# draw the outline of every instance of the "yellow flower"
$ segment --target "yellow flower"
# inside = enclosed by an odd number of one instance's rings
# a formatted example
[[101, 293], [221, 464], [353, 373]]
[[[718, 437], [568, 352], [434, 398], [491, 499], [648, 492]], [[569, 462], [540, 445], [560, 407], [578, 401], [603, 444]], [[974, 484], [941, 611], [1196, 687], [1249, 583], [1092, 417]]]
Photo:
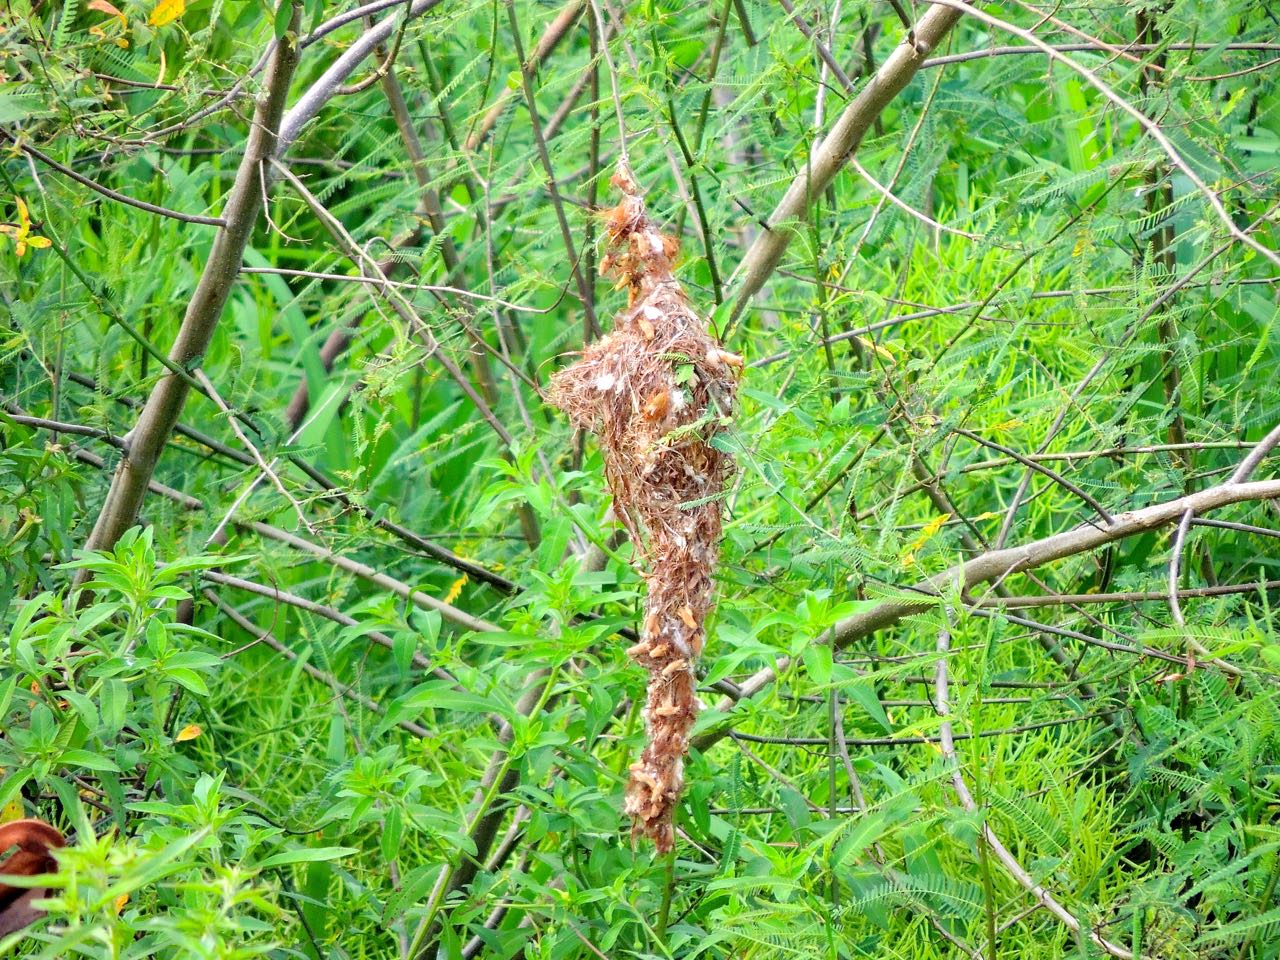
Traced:
[[951, 517], [950, 513], [937, 516], [924, 525], [919, 536], [908, 546], [901, 559], [904, 566], [913, 566], [916, 562], [916, 554], [941, 528]]
[[159, 0], [152, 12], [148, 21], [149, 25], [157, 27], [167, 25], [182, 16], [185, 11], [185, 0]]
[[27, 206], [21, 198], [15, 197], [18, 213], [18, 225], [0, 224], [0, 233], [10, 237], [15, 241], [17, 257], [22, 257], [28, 248], [37, 249], [49, 248], [51, 241], [44, 237], [31, 233], [31, 222]]

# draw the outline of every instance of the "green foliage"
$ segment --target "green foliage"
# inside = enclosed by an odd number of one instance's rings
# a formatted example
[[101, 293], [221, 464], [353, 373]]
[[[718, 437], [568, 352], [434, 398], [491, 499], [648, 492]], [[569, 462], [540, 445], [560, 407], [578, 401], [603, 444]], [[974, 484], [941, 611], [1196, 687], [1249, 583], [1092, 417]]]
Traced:
[[[407, 143], [379, 77], [328, 102], [283, 159], [392, 281], [417, 316], [410, 324], [284, 179], [275, 176], [209, 349], [194, 363], [232, 413], [193, 389], [158, 466], [137, 526], [106, 551], [82, 550], [202, 275], [217, 231], [118, 202], [44, 165], [26, 146], [128, 198], [190, 215], [221, 216], [233, 186], [263, 73], [252, 70], [289, 10], [257, 0], [193, 0], [169, 23], [142, 0], [115, 3], [12, 0], [0, 15], [0, 421], [0, 817], [41, 816], [68, 834], [39, 924], [0, 941], [0, 951], [35, 957], [397, 958], [426, 943], [431, 958], [904, 958], [1100, 957], [998, 862], [985, 829], [1081, 924], [1148, 959], [1280, 959], [1280, 638], [1271, 504], [1237, 503], [1192, 528], [1181, 557], [1184, 626], [1168, 610], [1171, 529], [1154, 529], [999, 581], [1010, 596], [1125, 594], [1120, 600], [1001, 609], [993, 583], [942, 591], [890, 625], [831, 648], [838, 626], [892, 601], [923, 600], [914, 585], [993, 545], [1015, 546], [1100, 522], [1074, 491], [1004, 452], [1036, 460], [1117, 515], [1217, 485], [1280, 419], [1275, 269], [1238, 243], [1157, 145], [1075, 73], [1023, 53], [925, 67], [870, 128], [856, 158], [900, 203], [846, 168], [814, 203], [764, 290], [731, 327], [734, 269], [851, 97], [784, 10], [759, 1], [630, 4], [605, 57], [593, 58], [594, 3], [529, 77], [561, 208], [557, 210], [524, 93], [508, 7], [527, 58], [560, 7], [541, 0], [443, 2], [406, 26], [393, 66], [418, 144]], [[690, 751], [676, 860], [666, 863], [629, 838], [620, 795], [643, 736], [643, 675], [627, 658], [645, 587], [609, 505], [599, 457], [543, 400], [541, 386], [584, 345], [577, 267], [604, 328], [627, 306], [623, 293], [594, 282], [611, 166], [623, 145], [654, 212], [681, 240], [680, 280], [747, 361], [734, 422], [716, 442], [736, 457], [702, 682], [701, 748]], [[990, 8], [1054, 44], [1080, 44], [1080, 30], [1112, 46], [1068, 54], [1157, 121], [1242, 230], [1274, 249], [1279, 129], [1274, 16], [1260, 3]], [[905, 32], [883, 5], [803, 3], [796, 13], [861, 87], [866, 41], [881, 66]], [[288, 102], [296, 103], [365, 29], [360, 17], [306, 45]], [[969, 18], [930, 57], [986, 51], [1014, 41]], [[944, 753], [935, 682], [944, 628], [956, 764]], [[304, 36], [355, 4], [303, 3]], [[770, 668], [778, 675], [722, 712], [715, 703]], [[18, 248], [19, 198], [46, 247]], [[1162, 49], [1133, 48], [1141, 12]], [[953, 788], [957, 769], [975, 800], [968, 810]], [[373, 57], [343, 82], [371, 78]]]

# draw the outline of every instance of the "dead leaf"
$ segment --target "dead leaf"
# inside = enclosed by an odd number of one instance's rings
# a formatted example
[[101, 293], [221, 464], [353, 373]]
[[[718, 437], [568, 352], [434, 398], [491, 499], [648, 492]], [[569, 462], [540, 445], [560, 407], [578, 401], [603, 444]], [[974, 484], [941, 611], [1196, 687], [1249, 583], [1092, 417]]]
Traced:
[[670, 403], [670, 394], [665, 390], [659, 390], [650, 396], [643, 408], [643, 416], [651, 421], [662, 417], [667, 413]]
[[107, 0], [91, 0], [87, 5], [87, 9], [104, 13], [119, 18], [123, 25], [126, 21], [124, 14], [117, 8]]
[[[122, 32], [128, 32], [128, 23], [126, 17], [119, 9], [107, 0], [91, 0], [87, 5], [87, 9], [105, 14], [116, 19]], [[101, 39], [108, 39], [106, 32], [100, 25], [90, 26], [89, 33]], [[123, 36], [109, 38], [111, 42], [122, 48], [127, 48], [130, 42]]]
[[16, 851], [0, 863], [0, 938], [21, 929], [41, 917], [45, 912], [34, 906], [34, 902], [51, 896], [48, 888], [11, 886], [3, 881], [7, 877], [27, 877], [56, 872], [57, 863], [50, 851], [64, 846], [65, 840], [59, 831], [43, 821], [31, 819], [22, 819], [0, 825], [0, 852], [16, 846]]

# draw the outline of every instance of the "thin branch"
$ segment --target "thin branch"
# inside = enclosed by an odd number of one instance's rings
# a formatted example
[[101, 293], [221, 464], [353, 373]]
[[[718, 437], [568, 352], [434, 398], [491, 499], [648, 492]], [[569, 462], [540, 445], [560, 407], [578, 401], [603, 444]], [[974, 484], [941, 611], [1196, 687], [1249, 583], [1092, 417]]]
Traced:
[[944, 225], [922, 212], [917, 210], [898, 197], [887, 187], [883, 185], [861, 165], [855, 157], [850, 156], [848, 161], [855, 171], [889, 202], [911, 216], [937, 231], [960, 237], [972, 241], [980, 242], [988, 240], [980, 235]]
[[[1171, 615], [1178, 627], [1185, 627], [1186, 623], [1179, 600], [1180, 563], [1185, 543], [1195, 511], [1188, 509], [1181, 517], [1172, 543], [1168, 574], [1168, 586], [1167, 593]], [[1188, 667], [1190, 668], [1192, 662], [1189, 658]], [[1202, 646], [1198, 652], [1203, 652]]]
[[[202, 580], [255, 594], [282, 604], [306, 611], [346, 627], [362, 627], [359, 620], [335, 608], [278, 588], [240, 577], [211, 570], [202, 570], [198, 576]], [[413, 665], [451, 683], [456, 683], [456, 679], [443, 669], [434, 666], [428, 657], [415, 648], [410, 659]], [[389, 650], [394, 649], [394, 641], [389, 635], [377, 630], [363, 630], [360, 635]]]
[[818, 34], [818, 32], [799, 15], [789, 0], [780, 0], [781, 5], [797, 28], [813, 45], [816, 52], [825, 65], [837, 79], [846, 91], [852, 91], [855, 84], [835, 59], [827, 45]]
[[1200, 518], [1194, 518], [1192, 522], [1193, 526], [1209, 527], [1228, 530], [1272, 538], [1280, 538], [1280, 530], [1232, 521], [1225, 521]]
[[[259, 627], [222, 599], [211, 589], [206, 589], [202, 592], [207, 600], [241, 628], [290, 661], [299, 661], [299, 655], [276, 638], [272, 632]], [[304, 660], [301, 665], [304, 672], [332, 689], [334, 693], [357, 702], [373, 713], [383, 715], [384, 709], [377, 702], [361, 693], [352, 686], [344, 685], [335, 677]], [[410, 720], [399, 720], [396, 725], [417, 737], [426, 739], [432, 736], [429, 730]]]
[[1243, 483], [1255, 472], [1262, 462], [1280, 443], [1280, 424], [1268, 433], [1240, 463], [1231, 475], [1229, 483]]
[[440, 293], [489, 303], [518, 312], [540, 315], [555, 312], [556, 307], [536, 308], [454, 286], [386, 280], [373, 276], [340, 274], [291, 268], [242, 266], [239, 273], [274, 275], [371, 285], [390, 288]]
[[[1107, 718], [1113, 711], [1108, 710], [1093, 713], [1034, 722], [1011, 727], [954, 735], [954, 739], [962, 740], [1013, 735], [1066, 725], [1087, 720]], [[844, 739], [848, 745], [866, 747], [891, 747], [942, 743], [941, 736], [909, 735], [905, 736], [867, 737], [848, 737]], [[830, 742], [828, 737], [770, 736], [749, 734], [734, 730], [730, 735], [733, 739], [775, 745], [800, 746], [827, 746]]]
[[[912, 586], [909, 592], [928, 596], [928, 600], [909, 596], [892, 598], [838, 622], [828, 636], [838, 649], [931, 607], [942, 592], [954, 584], [965, 590], [979, 583], [996, 580], [1058, 560], [1093, 550], [1097, 547], [1175, 523], [1189, 507], [1199, 514], [1232, 504], [1280, 498], [1280, 479], [1247, 483], [1225, 483], [1177, 499], [1116, 515], [1113, 523], [1103, 526], [1084, 526], [1036, 540], [1022, 546], [992, 550]], [[775, 667], [763, 668], [740, 685], [743, 698], [752, 697], [771, 684], [791, 661], [783, 656]], [[703, 751], [727, 734], [723, 725], [694, 738], [693, 745]], [[728, 712], [735, 701], [726, 699], [717, 704], [717, 710]]]
[[[1105, 939], [1090, 926], [1084, 924], [1056, 900], [1054, 896], [1034, 879], [1002, 843], [991, 827], [988, 819], [984, 818], [982, 822], [983, 839], [991, 851], [1015, 880], [1051, 913], [1072, 931], [1085, 934], [1089, 940], [1112, 956], [1124, 960], [1133, 960], [1134, 953]], [[967, 812], [976, 813], [978, 808], [968, 788], [955, 750], [950, 713], [948, 690], [948, 670], [950, 633], [944, 629], [939, 631], [937, 644], [938, 660], [936, 668], [935, 705], [941, 719], [940, 734], [940, 749], [944, 758], [952, 769], [952, 785], [957, 797]]]
[[[590, 281], [583, 274], [556, 179], [532, 85], [531, 71], [524, 66], [524, 54], [513, 0], [505, 0], [516, 53], [522, 63], [520, 78], [535, 146], [546, 178], [546, 189], [556, 217], [565, 251], [578, 292], [588, 329], [592, 337], [600, 334], [600, 328], [594, 309], [594, 297], [588, 286]], [[581, 6], [571, 4], [575, 19]]]
[[320, 25], [299, 42], [299, 47], [304, 50], [329, 34], [348, 24], [373, 15], [389, 8], [404, 5], [405, 0], [372, 0], [374, 1], [337, 15]]
[[[488, 633], [499, 631], [497, 626], [418, 590], [405, 583], [366, 564], [352, 559], [321, 544], [315, 543], [272, 525], [236, 515], [231, 517], [231, 523], [265, 538], [281, 543], [316, 559], [367, 581], [423, 609], [438, 612], [443, 619], [466, 631]], [[187, 510], [204, 513], [206, 505], [202, 501], [151, 479], [148, 485], [149, 491], [177, 503]], [[107, 469], [104, 460], [92, 452], [75, 447], [71, 451], [72, 456], [99, 469]]]
[[753, 296], [759, 291], [776, 268], [792, 239], [797, 221], [803, 218], [813, 198], [823, 193], [888, 103], [905, 88], [918, 71], [928, 51], [936, 48], [960, 18], [961, 10], [938, 5], [928, 10], [915, 27], [914, 42], [903, 41], [893, 52], [845, 109], [829, 133], [815, 149], [809, 159], [768, 218], [767, 229], [759, 234], [734, 274], [738, 281], [738, 290], [728, 322], [730, 326], [739, 319]]
[[[1119, 349], [1125, 346], [1152, 316], [1180, 290], [1188, 286], [1192, 280], [1232, 246], [1230, 241], [1220, 244], [1203, 257], [1175, 282], [1163, 289], [1135, 320], [1127, 326], [1119, 341], [1103, 353], [1072, 391], [1066, 402], [1060, 405], [1060, 409], [1036, 452], [1043, 453], [1063, 426], [1077, 399], [1102, 372]], [[1024, 470], [1023, 475], [1007, 510], [994, 546], [1003, 547], [1012, 530], [1015, 517], [1031, 480], [1032, 471]], [[1247, 229], [1252, 230], [1267, 219], [1280, 204], [1276, 204], [1250, 224]]]
[[498, 420], [489, 404], [478, 393], [455, 363], [444, 351], [428, 325], [424, 323], [410, 304], [390, 283], [376, 261], [352, 238], [347, 230], [291, 171], [278, 161], [272, 160], [273, 165], [291, 185], [330, 233], [351, 262], [361, 269], [367, 266], [372, 269], [380, 291], [405, 323], [407, 329], [415, 333], [423, 340], [429, 354], [441, 364], [506, 446], [513, 447], [516, 442], [504, 425]]
[[[974, 300], [940, 307], [932, 307], [890, 318], [825, 338], [814, 342], [813, 346], [826, 346], [857, 338], [907, 322], [945, 314], [965, 312], [980, 306], [985, 302]], [[1137, 285], [1084, 289], [1039, 291], [990, 301], [987, 306], [1000, 306], [1006, 303], [1015, 303], [1024, 296], [1031, 300], [1068, 298], [1078, 296], [1104, 296], [1136, 292]], [[785, 350], [759, 358], [748, 364], [749, 368], [759, 368], [790, 358], [797, 351]], [[1247, 284], [1274, 284], [1280, 281], [1280, 277], [1240, 278], [1233, 282]], [[877, 297], [874, 293], [842, 287], [824, 281], [824, 286], [841, 292], [867, 297]], [[1214, 285], [1215, 281], [1195, 284], [1180, 283], [1178, 289], [1195, 289]], [[778, 270], [781, 275], [812, 282], [809, 278], [784, 270]], [[907, 305], [904, 301], [884, 297], [885, 302]]]
[[[444, 864], [428, 899], [426, 911], [413, 938], [408, 955], [413, 960], [426, 960], [433, 955], [434, 940], [438, 932], [438, 912], [448, 893], [465, 888], [475, 878], [494, 843], [505, 812], [497, 800], [519, 783], [520, 769], [513, 761], [508, 748], [515, 734], [513, 726], [505, 721], [497, 736], [500, 746], [493, 752], [477, 791], [480, 802], [478, 811], [468, 826], [467, 832], [476, 852], [472, 855], [459, 851], [457, 862]], [[515, 713], [522, 718], [532, 716], [545, 704], [555, 678], [554, 672], [543, 669], [534, 672], [529, 678], [528, 687], [515, 706]]]
[[[1078, 461], [1150, 454], [1222, 449], [1238, 450], [1251, 448], [1253, 444], [1243, 441], [1199, 441], [1180, 444], [1159, 444], [1128, 447], [1116, 447], [1090, 450], [1024, 454], [1025, 459], [1036, 463], [1055, 462], [1073, 463]], [[938, 477], [934, 476], [896, 491], [878, 502], [858, 512], [855, 518], [858, 522], [864, 522], [892, 504], [913, 493], [925, 488]], [[956, 472], [961, 475], [999, 468], [1021, 462], [1011, 457], [1002, 457], [969, 463], [958, 468]], [[1196, 521], [1197, 525], [1227, 526], [1232, 529], [1241, 529], [1247, 525], [1232, 524], [1225, 521]], [[1244, 532], [1258, 532], [1264, 528], [1249, 528]], [[1274, 531], [1265, 531], [1268, 535]]]
[[[283, 155], [298, 137], [302, 130], [339, 91], [344, 81], [376, 48], [384, 43], [399, 26], [395, 17], [388, 17], [367, 30], [350, 45], [330, 66], [297, 100], [280, 122], [279, 146], [276, 155]], [[404, 15], [406, 21], [417, 18], [435, 7], [441, 0], [414, 0]]]
[[100, 184], [93, 180], [60, 163], [32, 146], [22, 142], [7, 130], [0, 129], [0, 134], [30, 156], [72, 180], [114, 201], [154, 214], [186, 223], [220, 227], [227, 227], [227, 219], [219, 217], [211, 217], [184, 213], [133, 198]]
[[1032, 470], [1042, 474], [1080, 499], [1097, 512], [1105, 523], [1110, 524], [1114, 522], [1114, 518], [1095, 498], [1063, 477], [1055, 471], [997, 442], [988, 440], [967, 429], [956, 427], [951, 431], [990, 449], [1003, 453]]
[[1280, 267], [1280, 254], [1253, 238], [1250, 233], [1239, 226], [1224, 205], [1217, 192], [1211, 189], [1188, 163], [1159, 126], [1105, 83], [1092, 71], [1056, 50], [1031, 33], [960, 0], [925, 0], [938, 9], [945, 9], [957, 14], [963, 13], [988, 25], [1009, 33], [1036, 47], [1052, 59], [1066, 66], [1099, 92], [1104, 98], [1133, 119], [1167, 156], [1171, 164], [1185, 176], [1201, 195], [1230, 235], [1274, 264]]
[[222, 398], [211, 381], [202, 369], [196, 369], [193, 374], [201, 383], [210, 397], [223, 413], [227, 415], [228, 422], [235, 435], [248, 450], [262, 473], [268, 477], [277, 490], [293, 508], [301, 524], [312, 537], [316, 536], [316, 532], [308, 520], [301, 506], [285, 487], [279, 477], [257, 448], [242, 431], [231, 410]]
[[[477, 563], [460, 557], [452, 551], [381, 515], [372, 508], [355, 500], [332, 481], [325, 473], [295, 454], [289, 454], [288, 459], [312, 480], [323, 493], [321, 498], [331, 500], [356, 513], [422, 554], [469, 576], [473, 581], [487, 584], [503, 594], [514, 594], [519, 588], [514, 582]], [[16, 420], [31, 427], [95, 437], [120, 449], [124, 446], [124, 440], [92, 427], [25, 416]], [[178, 422], [174, 432], [229, 459], [246, 466], [255, 466], [252, 456], [228, 446], [200, 431]], [[95, 380], [69, 370], [66, 377], [74, 382], [96, 392], [98, 388]], [[126, 396], [113, 396], [114, 401], [132, 409], [139, 404]]]
[[[1125, 43], [1121, 52], [1136, 53], [1154, 52], [1159, 50], [1182, 51], [1215, 50], [1242, 51], [1280, 51], [1280, 43], [1173, 43], [1161, 44], [1139, 43]], [[992, 57], [1015, 55], [1044, 54], [1043, 48], [1038, 46], [998, 46], [928, 59], [921, 65], [922, 69]], [[1069, 44], [1051, 44], [1052, 49], [1061, 53], [1080, 52], [1102, 52], [1115, 54], [1117, 49], [1099, 42]]]
[[392, 68], [399, 54], [410, 19], [406, 9], [406, 16], [401, 20], [400, 27], [396, 32], [391, 48], [382, 61], [370, 75], [353, 84], [341, 86], [334, 92], [334, 96], [351, 96], [364, 91], [387, 76]]
[[[570, 0], [547, 26], [526, 61], [522, 59], [520, 66], [523, 75], [532, 76], [555, 49], [576, 23], [586, 5], [585, 0]], [[474, 152], [488, 137], [518, 91], [508, 86], [502, 93], [467, 137], [464, 149]], [[548, 139], [551, 135], [549, 122], [547, 133]]]
[[600, 7], [600, 0], [589, 0], [597, 26], [597, 34], [600, 38], [600, 51], [605, 61], [610, 83], [610, 87], [618, 128], [617, 136], [618, 140], [620, 164], [629, 168], [628, 134], [624, 116], [624, 110], [618, 82], [618, 73], [609, 49], [609, 40], [613, 35], [613, 23], [606, 27]]
[[[980, 600], [977, 605], [1010, 609], [1049, 606], [1109, 603], [1130, 603], [1164, 601], [1170, 596], [1168, 590], [1156, 591], [1132, 591], [1085, 594], [1060, 594], [1025, 596], [1013, 596]], [[1264, 591], [1280, 590], [1280, 579], [1247, 583], [1218, 585], [1196, 588], [1185, 588], [1177, 591], [1180, 599], [1212, 597]]]

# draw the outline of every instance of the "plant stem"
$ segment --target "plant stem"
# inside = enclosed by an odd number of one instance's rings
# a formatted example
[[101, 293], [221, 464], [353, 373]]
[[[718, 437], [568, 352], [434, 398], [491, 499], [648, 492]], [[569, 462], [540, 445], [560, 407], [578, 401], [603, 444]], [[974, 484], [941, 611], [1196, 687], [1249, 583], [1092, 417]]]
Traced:
[[675, 866], [676, 852], [674, 849], [665, 855], [663, 896], [656, 928], [656, 934], [659, 941], [665, 945], [667, 940], [667, 931], [674, 894], [675, 882]]

